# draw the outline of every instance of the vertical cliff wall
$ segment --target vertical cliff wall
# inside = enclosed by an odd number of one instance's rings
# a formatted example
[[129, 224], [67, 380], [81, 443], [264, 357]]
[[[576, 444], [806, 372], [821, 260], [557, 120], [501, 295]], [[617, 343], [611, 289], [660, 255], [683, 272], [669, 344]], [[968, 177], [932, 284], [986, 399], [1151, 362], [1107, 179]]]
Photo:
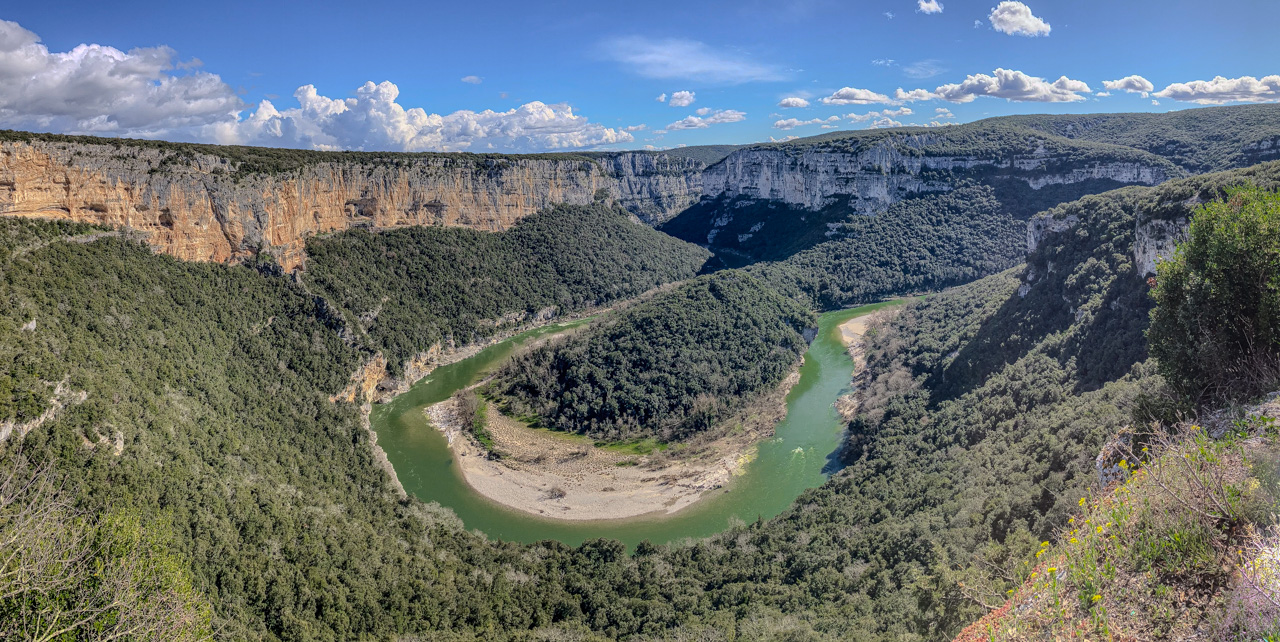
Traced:
[[542, 208], [558, 203], [585, 204], [602, 192], [648, 223], [667, 219], [700, 198], [702, 162], [647, 152], [584, 156], [387, 155], [373, 161], [331, 153], [284, 171], [246, 171], [232, 158], [162, 146], [33, 140], [0, 143], [0, 215], [67, 219], [131, 228], [145, 233], [154, 249], [186, 260], [227, 261], [243, 259], [265, 249], [275, 253], [287, 270], [301, 265], [305, 240], [310, 235], [356, 227], [389, 228], [412, 225], [445, 225], [499, 231]]

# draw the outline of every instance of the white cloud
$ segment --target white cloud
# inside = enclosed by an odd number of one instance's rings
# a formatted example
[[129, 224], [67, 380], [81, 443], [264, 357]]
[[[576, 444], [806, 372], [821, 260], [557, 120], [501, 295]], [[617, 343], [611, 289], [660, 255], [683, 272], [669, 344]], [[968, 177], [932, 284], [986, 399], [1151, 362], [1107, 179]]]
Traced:
[[481, 77], [473, 75], [469, 75], [461, 78], [461, 82], [472, 84], [480, 84], [484, 81]]
[[61, 132], [194, 139], [200, 127], [235, 121], [236, 114], [246, 106], [234, 90], [216, 75], [202, 71], [174, 74], [175, 67], [190, 69], [200, 66], [194, 60], [187, 63], [176, 62], [177, 53], [169, 47], [139, 48], [124, 52], [109, 46], [82, 43], [66, 53], [51, 53], [37, 35], [14, 22], [0, 20], [0, 126]]
[[844, 87], [831, 95], [821, 99], [821, 103], [838, 105], [859, 104], [887, 103], [891, 101], [887, 96], [868, 90], [849, 87]]
[[0, 126], [35, 130], [303, 148], [409, 151], [478, 149], [520, 151], [589, 147], [634, 141], [630, 133], [590, 122], [567, 106], [532, 102], [508, 111], [459, 111], [448, 115], [430, 114], [419, 108], [407, 109], [395, 102], [399, 89], [390, 82], [362, 85], [354, 98], [334, 99], [319, 95], [311, 84], [301, 87], [293, 94], [300, 106], [281, 111], [269, 100], [263, 100], [252, 113], [242, 116], [248, 106], [217, 75], [197, 70], [199, 61], [175, 62], [176, 53], [167, 46], [124, 51], [98, 44], [81, 45], [65, 53], [50, 53], [33, 33], [12, 22], [0, 21]]
[[1099, 91], [1094, 93], [1094, 96], [1099, 97], [1107, 97], [1111, 96], [1111, 93], [1106, 91]]
[[663, 93], [654, 99], [658, 102], [666, 102], [667, 98], [667, 93]]
[[982, 22], [981, 20], [975, 19], [972, 27], [976, 29], [981, 27], [983, 23]]
[[772, 137], [769, 138], [770, 142], [786, 142], [800, 138], [795, 135], [789, 135], [780, 138], [776, 138]]
[[846, 114], [844, 117], [854, 122], [864, 122], [876, 120], [883, 120], [889, 117], [910, 115], [914, 113], [908, 106], [895, 109], [888, 109], [880, 111], [872, 111], [865, 114], [858, 114], [854, 113]]
[[887, 11], [883, 13], [888, 19], [892, 20], [895, 16], [896, 15], [892, 12]]
[[943, 12], [943, 5], [937, 0], [918, 0], [918, 7], [917, 11], [926, 14], [935, 14]]
[[896, 60], [890, 59], [875, 59], [871, 61], [871, 64], [878, 66], [894, 66]]
[[953, 113], [948, 109], [944, 107], [939, 107], [935, 109], [935, 118], [942, 119], [950, 119], [955, 117]]
[[803, 98], [794, 96], [783, 98], [777, 105], [778, 107], [785, 108], [805, 108], [810, 105], [809, 101]]
[[820, 118], [816, 118], [804, 121], [794, 118], [790, 118], [776, 121], [773, 125], [774, 129], [789, 130], [797, 127], [811, 125], [824, 125], [825, 128], [830, 128], [830, 123], [837, 123], [841, 118], [835, 115], [825, 119]]
[[1150, 81], [1139, 75], [1133, 75], [1116, 80], [1102, 82], [1106, 90], [1124, 91], [1130, 93], [1138, 93], [1145, 98], [1149, 96], [1150, 92], [1154, 91], [1154, 86]]
[[673, 107], [685, 107], [695, 103], [695, 92], [689, 91], [677, 91], [671, 94], [668, 104]]
[[717, 110], [704, 117], [690, 115], [683, 119], [667, 126], [666, 129], [671, 131], [706, 128], [713, 124], [730, 123], [745, 120], [745, 113], [737, 110]]
[[757, 62], [739, 54], [719, 51], [702, 42], [678, 39], [657, 40], [636, 36], [611, 39], [602, 44], [602, 50], [607, 57], [622, 63], [641, 76], [659, 79], [684, 79], [715, 83], [735, 84], [744, 82], [785, 80], [788, 74], [776, 66]]
[[399, 90], [396, 84], [367, 82], [357, 90], [355, 98], [335, 99], [319, 95], [313, 85], [301, 86], [294, 94], [300, 107], [280, 111], [269, 101], [263, 101], [252, 115], [241, 122], [221, 125], [213, 130], [215, 140], [220, 143], [327, 149], [418, 151], [454, 151], [472, 149], [515, 152], [591, 147], [634, 141], [633, 135], [624, 130], [604, 127], [574, 113], [568, 105], [549, 105], [535, 101], [507, 111], [459, 111], [444, 115], [429, 113], [420, 108], [407, 109], [396, 102]]
[[968, 103], [981, 95], [1021, 102], [1068, 102], [1086, 100], [1080, 93], [1091, 91], [1086, 83], [1063, 76], [1051, 83], [1041, 78], [1027, 75], [1019, 71], [997, 68], [993, 75], [977, 74], [968, 76], [964, 82], [939, 86], [934, 92], [938, 97], [951, 102]]
[[1245, 76], [1231, 79], [1219, 76], [1209, 81], [1200, 80], [1183, 83], [1173, 83], [1154, 95], [1162, 98], [1202, 104], [1221, 104], [1231, 102], [1280, 102], [1280, 75], [1270, 75], [1260, 78]]
[[888, 128], [897, 127], [903, 127], [902, 123], [887, 117], [878, 119], [866, 128], [871, 129]]
[[703, 107], [696, 110], [695, 109], [695, 113], [700, 116], [705, 116], [709, 114], [712, 110], [706, 107]]
[[999, 3], [990, 13], [989, 20], [993, 28], [1005, 34], [1027, 36], [1031, 37], [1044, 35], [1048, 36], [1052, 28], [1049, 24], [1040, 18], [1033, 15], [1031, 9], [1024, 3], [1010, 0], [1006, 0]]
[[943, 73], [947, 69], [937, 60], [930, 59], [916, 62], [906, 66], [903, 69], [903, 73], [907, 76], [914, 79], [925, 79], [933, 77]]
[[1153, 99], [1152, 98], [1151, 103], [1154, 106], [1159, 106], [1160, 104], [1159, 100]]
[[923, 89], [916, 89], [908, 91], [898, 88], [895, 92], [895, 100], [899, 102], [911, 102], [929, 100], [939, 98], [934, 93]]
[[643, 131], [647, 129], [647, 124], [639, 124], [625, 127], [625, 131], [630, 132]]

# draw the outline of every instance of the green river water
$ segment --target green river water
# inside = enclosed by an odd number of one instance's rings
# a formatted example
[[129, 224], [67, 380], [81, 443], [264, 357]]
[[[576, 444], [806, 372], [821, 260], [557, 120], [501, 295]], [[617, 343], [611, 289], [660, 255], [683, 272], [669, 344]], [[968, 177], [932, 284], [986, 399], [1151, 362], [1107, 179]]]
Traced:
[[553, 539], [573, 545], [598, 537], [618, 539], [631, 548], [644, 539], [656, 543], [708, 536], [726, 529], [735, 519], [748, 522], [781, 514], [804, 490], [821, 484], [837, 467], [834, 458], [845, 428], [831, 404], [849, 387], [853, 365], [840, 340], [839, 324], [892, 303], [883, 303], [821, 314], [818, 333], [805, 355], [798, 382], [787, 397], [787, 416], [777, 427], [774, 437], [759, 444], [758, 457], [726, 486], [706, 493], [698, 502], [672, 515], [593, 521], [554, 520], [507, 508], [478, 494], [466, 484], [443, 435], [429, 425], [422, 410], [478, 380], [529, 341], [563, 331], [586, 321], [542, 327], [498, 343], [463, 361], [441, 367], [387, 404], [375, 404], [370, 421], [405, 490], [426, 502], [436, 502], [453, 510], [468, 528], [480, 530], [490, 538], [526, 542]]

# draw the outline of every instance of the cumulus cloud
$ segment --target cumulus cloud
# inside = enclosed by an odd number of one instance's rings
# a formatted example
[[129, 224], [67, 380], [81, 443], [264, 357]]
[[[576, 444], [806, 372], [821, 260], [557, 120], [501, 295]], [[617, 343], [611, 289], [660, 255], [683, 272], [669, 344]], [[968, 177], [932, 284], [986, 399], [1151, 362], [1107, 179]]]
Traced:
[[647, 129], [647, 124], [639, 124], [637, 125], [633, 125], [625, 127], [625, 131], [630, 132], [643, 131]]
[[461, 82], [472, 84], [480, 84], [484, 81], [481, 77], [473, 75], [469, 75], [461, 78]]
[[903, 127], [902, 123], [887, 117], [878, 119], [867, 127], [867, 129], [875, 129], [884, 128]]
[[227, 143], [338, 150], [448, 151], [473, 150], [516, 152], [587, 147], [632, 142], [634, 137], [625, 130], [604, 127], [576, 114], [566, 105], [549, 105], [535, 101], [507, 111], [459, 111], [444, 115], [429, 113], [420, 108], [405, 108], [396, 102], [400, 90], [394, 83], [384, 82], [377, 84], [367, 82], [357, 90], [354, 98], [338, 99], [319, 95], [313, 85], [301, 86], [294, 94], [300, 107], [280, 111], [269, 101], [263, 101], [252, 115], [242, 121], [217, 127], [214, 132], [217, 142]]
[[1080, 93], [1091, 91], [1086, 83], [1063, 76], [1052, 82], [1017, 71], [999, 68], [994, 71], [994, 75], [978, 74], [968, 76], [964, 82], [939, 86], [933, 93], [938, 97], [954, 103], [968, 103], [981, 95], [1021, 102], [1073, 102], [1087, 99]]
[[891, 101], [887, 96], [868, 90], [849, 87], [844, 87], [831, 95], [821, 99], [821, 103], [838, 105], [861, 104], [887, 103]]
[[667, 126], [665, 130], [672, 131], [706, 128], [713, 124], [730, 123], [745, 120], [745, 113], [737, 110], [717, 110], [701, 117], [691, 115]]
[[918, 7], [917, 11], [926, 14], [935, 14], [943, 12], [943, 5], [937, 0], [918, 0]]
[[898, 88], [895, 92], [894, 98], [898, 102], [911, 102], [929, 100], [939, 97], [932, 92], [922, 89], [916, 89], [905, 92], [902, 88]]
[[785, 108], [805, 108], [810, 105], [809, 101], [801, 97], [792, 96], [784, 98], [777, 104], [778, 107]]
[[1033, 37], [1042, 35], [1047, 36], [1051, 30], [1051, 26], [1040, 18], [1035, 16], [1027, 5], [1021, 2], [1006, 0], [999, 3], [989, 14], [989, 21], [994, 29], [1005, 34]]
[[776, 121], [773, 125], [774, 128], [782, 130], [789, 130], [800, 126], [817, 125], [824, 125], [824, 128], [831, 128], [831, 123], [835, 123], [840, 120], [840, 116], [832, 116], [826, 119], [818, 118], [802, 121], [795, 118], [790, 118]]
[[1150, 92], [1154, 91], [1154, 86], [1150, 81], [1139, 75], [1133, 75], [1117, 80], [1103, 81], [1104, 88], [1109, 91], [1124, 91], [1130, 93], [1139, 93], [1145, 98], [1149, 96]]
[[508, 111], [459, 111], [447, 115], [431, 114], [420, 108], [406, 108], [395, 102], [400, 90], [390, 82], [364, 84], [354, 98], [336, 99], [319, 95], [311, 84], [295, 91], [298, 107], [282, 110], [266, 99], [245, 117], [247, 106], [219, 76], [198, 69], [199, 61], [177, 62], [175, 51], [166, 47], [135, 49], [126, 52], [104, 45], [84, 44], [64, 53], [51, 53], [34, 34], [14, 22], [0, 21], [0, 126], [35, 130], [303, 148], [414, 151], [472, 149], [518, 151], [588, 147], [634, 141], [629, 132], [592, 123], [566, 106], [532, 102]]
[[881, 120], [891, 117], [899, 117], [913, 114], [913, 110], [906, 106], [895, 109], [889, 109], [878, 111], [873, 111], [863, 114], [851, 113], [844, 116], [846, 118], [854, 122], [863, 122]]
[[0, 126], [72, 133], [142, 136], [172, 135], [190, 140], [199, 128], [217, 123], [233, 122], [245, 104], [219, 76], [204, 71], [174, 72], [198, 68], [199, 64], [176, 62], [177, 53], [168, 47], [138, 48], [125, 52], [106, 45], [82, 44], [65, 53], [50, 52], [37, 35], [14, 22], [0, 20]]
[[949, 119], [954, 118], [954, 114], [948, 109], [944, 107], [940, 107], [935, 109], [935, 118], [940, 119]]
[[1248, 75], [1231, 79], [1219, 76], [1209, 81], [1200, 80], [1183, 83], [1173, 83], [1153, 95], [1160, 97], [1179, 101], [1203, 104], [1222, 104], [1230, 102], [1273, 102], [1280, 101], [1280, 75], [1269, 75], [1260, 79]]
[[654, 99], [658, 102], [665, 102], [667, 99], [667, 93], [663, 93]]
[[703, 107], [696, 110], [695, 109], [695, 113], [700, 116], [705, 116], [712, 112], [712, 109], [707, 107]]
[[656, 40], [638, 36], [610, 39], [601, 45], [602, 52], [611, 59], [623, 64], [641, 76], [659, 79], [683, 79], [714, 83], [735, 84], [754, 81], [774, 81], [786, 79], [787, 74], [776, 66], [758, 62], [739, 54], [717, 50], [699, 41], [676, 39]]
[[695, 103], [695, 92], [689, 91], [675, 91], [670, 97], [668, 104], [673, 107], [685, 107]]

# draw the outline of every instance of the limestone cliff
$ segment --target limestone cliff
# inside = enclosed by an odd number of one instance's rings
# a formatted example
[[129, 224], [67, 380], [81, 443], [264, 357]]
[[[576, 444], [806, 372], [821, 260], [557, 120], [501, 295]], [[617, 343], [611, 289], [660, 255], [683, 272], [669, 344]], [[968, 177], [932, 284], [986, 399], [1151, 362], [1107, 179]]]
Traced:
[[590, 203], [601, 190], [643, 220], [658, 222], [685, 208], [700, 196], [702, 162], [644, 151], [586, 156], [485, 156], [454, 154], [388, 155], [388, 159], [368, 161], [335, 153], [282, 172], [246, 172], [228, 157], [157, 145], [35, 140], [0, 142], [0, 215], [67, 219], [131, 228], [145, 233], [155, 250], [188, 260], [234, 261], [268, 249], [290, 270], [301, 265], [306, 237], [356, 227], [387, 228], [411, 225], [446, 225], [500, 231], [542, 208], [559, 203]]
[[851, 151], [836, 151], [822, 146], [741, 149], [704, 172], [702, 183], [704, 197], [724, 197], [776, 201], [811, 210], [821, 209], [841, 197], [852, 197], [851, 206], [870, 214], [909, 195], [950, 190], [955, 179], [968, 175], [985, 179], [1011, 179], [1025, 184], [1032, 191], [1052, 185], [1069, 185], [1102, 178], [1120, 184], [1155, 185], [1180, 174], [1175, 166], [1155, 156], [1130, 153], [1109, 157], [1105, 154], [1084, 155], [1078, 150], [1048, 151], [1037, 140], [1028, 140], [1011, 153], [1006, 150], [977, 154], [945, 153], [955, 143], [944, 133], [915, 133], [890, 137]]

